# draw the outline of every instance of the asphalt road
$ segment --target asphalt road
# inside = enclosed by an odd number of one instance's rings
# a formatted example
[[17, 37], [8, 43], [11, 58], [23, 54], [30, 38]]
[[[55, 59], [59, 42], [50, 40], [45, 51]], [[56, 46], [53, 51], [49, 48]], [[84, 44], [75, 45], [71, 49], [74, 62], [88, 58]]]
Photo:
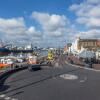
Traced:
[[[16, 73], [12, 75], [5, 80], [4, 87], [3, 85], [0, 89], [0, 100], [100, 100], [100, 72], [97, 72], [84, 69], [78, 68], [65, 64], [64, 59], [62, 56], [58, 61], [59, 61], [61, 65], [58, 66], [60, 67], [52, 68], [45, 68], [41, 70], [31, 72], [27, 70], [24, 70]], [[66, 74], [70, 77], [64, 78], [62, 77], [62, 74]], [[72, 76], [71, 78], [71, 75], [74, 75], [74, 77]]]

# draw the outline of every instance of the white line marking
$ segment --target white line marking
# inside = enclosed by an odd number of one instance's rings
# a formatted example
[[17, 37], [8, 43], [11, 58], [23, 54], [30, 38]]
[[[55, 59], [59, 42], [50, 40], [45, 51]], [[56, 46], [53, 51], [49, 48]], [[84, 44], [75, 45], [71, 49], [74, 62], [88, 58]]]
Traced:
[[64, 79], [73, 80], [78, 79], [78, 76], [69, 74], [63, 74], [59, 76]]
[[10, 97], [5, 97], [4, 99], [6, 100], [10, 100], [12, 98]]
[[5, 100], [17, 100], [19, 99], [15, 98], [8, 97], [4, 94], [1, 94], [0, 97], [1, 98]]
[[10, 100], [19, 100], [14, 98], [13, 98]]
[[85, 80], [80, 80], [80, 84], [81, 83], [85, 82]]
[[5, 97], [5, 94], [1, 94], [3, 95], [0, 95], [0, 99], [1, 98]]
[[87, 79], [87, 77], [84, 77], [84, 79], [79, 81], [81, 83], [85, 82]]

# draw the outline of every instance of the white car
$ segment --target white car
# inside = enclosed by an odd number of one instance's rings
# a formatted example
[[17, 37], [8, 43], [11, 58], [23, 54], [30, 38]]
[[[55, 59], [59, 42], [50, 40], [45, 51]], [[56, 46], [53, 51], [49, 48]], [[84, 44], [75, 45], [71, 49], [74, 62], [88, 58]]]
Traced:
[[21, 63], [23, 62], [23, 59], [17, 59], [18, 62]]
[[7, 64], [14, 64], [14, 61], [12, 59], [8, 59], [6, 60]]

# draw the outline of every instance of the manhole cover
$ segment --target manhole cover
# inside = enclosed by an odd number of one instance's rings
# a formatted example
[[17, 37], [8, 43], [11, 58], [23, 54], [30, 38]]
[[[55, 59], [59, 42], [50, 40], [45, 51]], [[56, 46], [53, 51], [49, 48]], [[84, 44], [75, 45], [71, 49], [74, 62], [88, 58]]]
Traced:
[[78, 79], [78, 76], [69, 74], [63, 74], [59, 76], [64, 79], [73, 80]]

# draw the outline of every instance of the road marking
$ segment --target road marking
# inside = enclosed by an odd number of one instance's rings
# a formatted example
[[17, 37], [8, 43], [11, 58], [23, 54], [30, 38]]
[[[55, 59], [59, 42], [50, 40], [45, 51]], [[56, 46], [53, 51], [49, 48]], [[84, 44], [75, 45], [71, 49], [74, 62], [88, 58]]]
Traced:
[[59, 66], [58, 62], [56, 62], [55, 65], [57, 68]]
[[78, 79], [78, 76], [69, 74], [64, 74], [60, 75], [61, 78], [70, 80], [74, 80]]
[[81, 83], [85, 82], [87, 79], [87, 77], [84, 77], [84, 79], [79, 81]]
[[86, 81], [85, 80], [81, 80], [78, 82], [82, 83]]
[[11, 100], [11, 97], [6, 97], [3, 99], [7, 100]]
[[1, 98], [5, 97], [5, 94], [1, 94], [3, 95], [0, 95], [0, 99]]
[[[19, 100], [17, 98], [13, 98], [9, 97], [4, 94], [1, 94], [0, 97], [1, 98], [5, 100]], [[0, 98], [0, 100], [1, 100], [1, 99]]]
[[14, 98], [13, 98], [10, 100], [19, 100]]

